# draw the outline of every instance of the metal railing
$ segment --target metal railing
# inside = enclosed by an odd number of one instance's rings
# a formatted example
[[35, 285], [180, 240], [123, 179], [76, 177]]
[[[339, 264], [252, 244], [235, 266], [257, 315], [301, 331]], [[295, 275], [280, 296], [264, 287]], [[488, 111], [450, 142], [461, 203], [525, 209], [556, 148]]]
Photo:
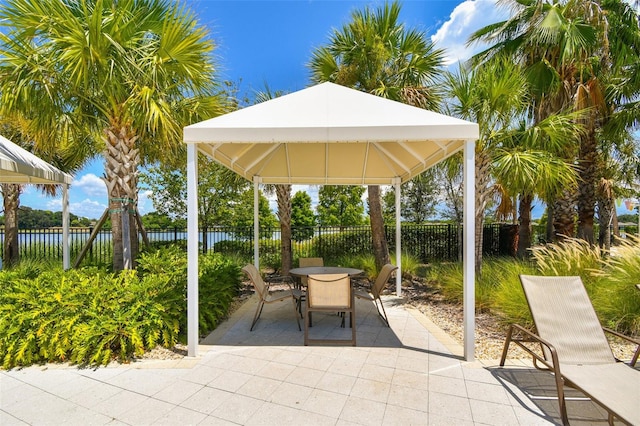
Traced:
[[[366, 255], [373, 252], [370, 226], [328, 227], [293, 228], [292, 250], [294, 259], [301, 257], [322, 257], [326, 259], [334, 259], [344, 256]], [[402, 252], [413, 256], [422, 262], [445, 261], [455, 261], [461, 259], [462, 243], [462, 226], [454, 224], [403, 224], [401, 228]], [[202, 250], [236, 255], [250, 259], [253, 255], [253, 227], [242, 227], [216, 226], [199, 232], [199, 242]], [[49, 228], [45, 229], [20, 229], [18, 238], [20, 259], [62, 260], [62, 228]], [[485, 255], [513, 255], [514, 225], [489, 224], [484, 226], [483, 251]], [[112, 259], [111, 230], [100, 230], [81, 264], [110, 264]], [[261, 263], [278, 265], [280, 256], [280, 228], [260, 228], [260, 243]], [[186, 248], [187, 232], [185, 228], [146, 229], [148, 240], [153, 247], [176, 243]], [[70, 254], [73, 261], [91, 236], [93, 228], [70, 228]], [[395, 226], [386, 226], [385, 230], [390, 252], [396, 251]], [[0, 231], [0, 243], [4, 238], [4, 233]]]

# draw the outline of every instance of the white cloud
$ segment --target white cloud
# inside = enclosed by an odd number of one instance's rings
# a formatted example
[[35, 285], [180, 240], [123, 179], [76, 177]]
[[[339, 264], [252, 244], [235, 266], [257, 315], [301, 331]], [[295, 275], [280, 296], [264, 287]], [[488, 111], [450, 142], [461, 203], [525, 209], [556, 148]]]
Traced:
[[140, 215], [144, 215], [155, 210], [153, 206], [152, 200], [150, 198], [153, 191], [144, 190], [140, 190], [138, 194], [138, 208]]
[[490, 24], [504, 20], [508, 17], [508, 11], [498, 6], [496, 0], [468, 0], [459, 4], [452, 12], [449, 18], [436, 32], [431, 38], [438, 48], [443, 48], [446, 52], [445, 64], [452, 65], [459, 61], [464, 61], [468, 59], [473, 55], [483, 50], [486, 46], [475, 44], [471, 46], [466, 45], [468, 39], [471, 34], [477, 30]]
[[94, 198], [99, 198], [97, 197], [106, 198], [107, 194], [106, 186], [103, 180], [99, 177], [91, 173], [89, 173], [84, 175], [79, 178], [74, 179], [71, 185], [71, 188], [76, 191], [81, 191], [88, 196]]
[[107, 207], [105, 204], [91, 199], [86, 199], [82, 201], [70, 203], [69, 210], [74, 214], [81, 217], [86, 217], [92, 219], [98, 219], [104, 212]]

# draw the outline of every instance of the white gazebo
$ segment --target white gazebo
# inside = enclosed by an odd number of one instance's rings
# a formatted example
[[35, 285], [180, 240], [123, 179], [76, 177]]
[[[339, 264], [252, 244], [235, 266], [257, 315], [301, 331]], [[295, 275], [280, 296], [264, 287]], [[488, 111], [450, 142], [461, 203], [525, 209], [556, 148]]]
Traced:
[[[396, 264], [400, 267], [400, 185], [457, 152], [464, 149], [464, 356], [468, 361], [474, 357], [474, 208], [474, 169], [475, 142], [480, 134], [477, 124], [379, 97], [331, 83], [323, 83], [315, 86], [218, 117], [184, 127], [184, 141], [188, 146], [188, 350], [190, 356], [197, 355], [198, 331], [198, 279], [197, 152], [201, 152], [254, 183], [256, 206], [259, 184], [364, 185], [394, 185], [396, 192]], [[254, 262], [258, 267], [258, 237], [255, 237]], [[396, 274], [397, 294], [401, 292], [401, 272]], [[258, 233], [257, 207], [254, 213], [254, 233]]]
[[63, 263], [64, 269], [68, 269], [70, 264], [68, 238], [69, 228], [68, 189], [72, 181], [72, 177], [0, 135], [0, 183], [25, 184], [60, 184], [63, 188], [62, 200], [63, 216]]

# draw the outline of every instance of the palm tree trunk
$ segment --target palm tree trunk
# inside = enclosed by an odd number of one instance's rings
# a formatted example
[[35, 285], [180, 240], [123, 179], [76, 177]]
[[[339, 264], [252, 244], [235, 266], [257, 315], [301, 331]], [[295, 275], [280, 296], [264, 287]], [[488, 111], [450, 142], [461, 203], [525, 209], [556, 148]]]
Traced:
[[613, 215], [615, 208], [615, 201], [612, 186], [612, 182], [603, 178], [598, 186], [597, 203], [599, 222], [599, 230], [598, 241], [599, 247], [609, 252], [611, 247], [611, 227], [613, 219]]
[[291, 203], [291, 185], [281, 185], [283, 184], [275, 186], [277, 196], [278, 208], [278, 215], [280, 223], [281, 233], [281, 275], [287, 275], [292, 266], [292, 247], [291, 212], [292, 208]]
[[554, 203], [547, 201], [547, 218], [546, 229], [545, 242], [552, 242], [554, 239], [554, 229], [553, 225], [554, 209], [553, 210]]
[[532, 232], [531, 225], [531, 208], [533, 200], [533, 196], [530, 194], [524, 194], [520, 195], [519, 210], [518, 245], [517, 252], [518, 257], [523, 259], [528, 256], [528, 250], [531, 246], [531, 236]]
[[553, 210], [554, 214], [553, 219], [553, 224], [555, 232], [554, 239], [555, 240], [574, 237], [575, 229], [575, 195], [573, 189], [567, 188], [557, 198], [554, 203]]
[[382, 212], [380, 189], [379, 185], [370, 185], [368, 188], [368, 194], [370, 221], [372, 236], [372, 241], [375, 260], [377, 271], [381, 270], [383, 265], [390, 263], [390, 259], [386, 237], [384, 229], [384, 224]]
[[475, 157], [475, 184], [476, 194], [475, 217], [475, 263], [476, 275], [480, 277], [483, 257], [483, 235], [484, 213], [489, 196], [490, 173], [489, 172], [491, 160], [487, 153], [481, 150], [476, 150]]
[[594, 219], [596, 199], [596, 181], [598, 158], [595, 130], [592, 127], [583, 138], [580, 149], [580, 156], [579, 161], [581, 182], [578, 188], [577, 200], [578, 214], [578, 223], [577, 236], [592, 244], [594, 243]]
[[[112, 226], [113, 256], [113, 271], [123, 270], [126, 266], [133, 269], [138, 250], [137, 228], [134, 213], [137, 208], [137, 184], [139, 157], [139, 151], [135, 147], [136, 138], [129, 126], [111, 122], [111, 127], [106, 130], [105, 171], [105, 178], [109, 199], [109, 207]], [[123, 227], [122, 212], [129, 214], [129, 226]], [[125, 253], [123, 241], [126, 237], [129, 241], [130, 253]], [[127, 255], [127, 262], [125, 263], [125, 254]]]
[[18, 184], [1, 184], [3, 198], [3, 202], [5, 221], [5, 230], [3, 250], [3, 260], [4, 266], [9, 267], [18, 263], [19, 259], [18, 228], [18, 210], [20, 202], [19, 198], [22, 191], [22, 186]]

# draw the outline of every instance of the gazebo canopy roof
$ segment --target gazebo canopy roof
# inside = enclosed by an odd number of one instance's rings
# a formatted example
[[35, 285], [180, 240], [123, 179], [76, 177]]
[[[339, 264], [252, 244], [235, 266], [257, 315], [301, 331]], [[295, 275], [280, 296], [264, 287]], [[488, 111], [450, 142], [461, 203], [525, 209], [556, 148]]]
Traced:
[[463, 148], [465, 141], [478, 139], [479, 132], [477, 124], [386, 99], [331, 83], [324, 83], [208, 120], [185, 127], [184, 142], [197, 144], [199, 150], [249, 180], [258, 177], [263, 184], [340, 184], [363, 185], [392, 184], [407, 181]]
[[0, 183], [31, 184], [71, 184], [72, 178], [69, 174], [65, 173], [31, 153], [17, 145], [0, 135]]

